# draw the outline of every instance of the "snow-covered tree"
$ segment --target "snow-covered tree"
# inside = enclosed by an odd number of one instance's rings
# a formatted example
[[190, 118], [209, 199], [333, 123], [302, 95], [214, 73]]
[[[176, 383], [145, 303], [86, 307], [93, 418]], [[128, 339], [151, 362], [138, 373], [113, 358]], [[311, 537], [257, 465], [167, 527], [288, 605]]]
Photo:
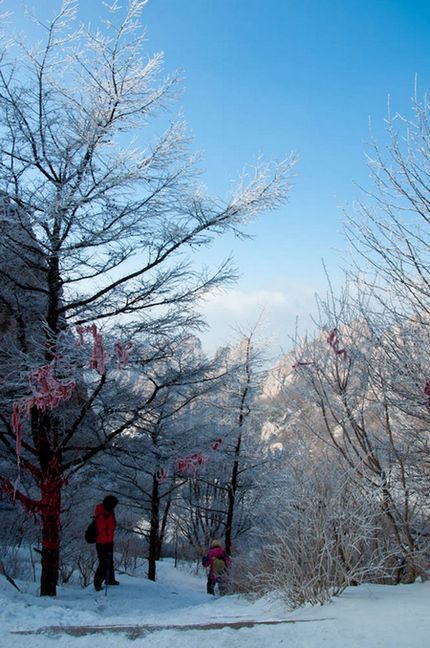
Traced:
[[[385, 532], [389, 538], [387, 557], [395, 553], [408, 564], [408, 578], [414, 580], [417, 574], [425, 577], [422, 567], [422, 552], [418, 546], [414, 527], [417, 514], [423, 511], [414, 477], [415, 437], [404, 432], [415, 424], [412, 416], [394, 395], [393, 384], [399, 385], [400, 374], [393, 374], [394, 364], [388, 361], [385, 346], [386, 335], [381, 336], [371, 325], [371, 320], [354, 318], [353, 307], [347, 302], [345, 293], [340, 301], [321, 301], [321, 311], [325, 319], [320, 323], [324, 331], [313, 340], [302, 341], [297, 348], [291, 381], [282, 387], [283, 399], [293, 411], [283, 422], [284, 428], [300, 435], [303, 430], [316, 436], [334, 450], [344, 467], [364, 495], [368, 491], [369, 501], [378, 502], [381, 514], [385, 520]], [[419, 394], [422, 409], [424, 405], [423, 394]]]
[[199, 341], [192, 337], [179, 339], [170, 349], [170, 356], [154, 361], [152, 368], [146, 367], [142, 376], [134, 366], [132, 390], [146, 401], [145, 392], [154, 385], [166, 385], [156, 395], [136, 419], [133, 429], [117, 441], [112, 448], [111, 455], [105, 455], [101, 461], [101, 470], [110, 476], [110, 480], [123, 505], [131, 512], [131, 531], [144, 537], [148, 544], [148, 578], [155, 581], [156, 561], [160, 558], [162, 546], [168, 526], [172, 500], [178, 497], [178, 491], [197, 475], [201, 468], [209, 459], [212, 451], [209, 426], [205, 425], [205, 403], [217, 389], [224, 375], [224, 369], [216, 362], [208, 361], [201, 350]]
[[223, 537], [226, 552], [230, 554], [233, 549], [233, 543], [249, 530], [252, 510], [257, 488], [256, 481], [259, 467], [267, 461], [265, 444], [261, 441], [261, 433], [263, 414], [259, 400], [261, 380], [263, 373], [261, 366], [261, 352], [255, 340], [255, 330], [248, 334], [242, 334], [240, 340], [236, 345], [219, 350], [218, 357], [225, 369], [222, 385], [215, 391], [206, 407], [205, 423], [211, 435], [210, 452], [209, 458], [181, 494], [183, 508], [189, 515], [178, 515], [181, 531], [198, 552], [206, 548], [211, 539]]
[[102, 29], [75, 28], [76, 1], [66, 0], [51, 22], [38, 22], [43, 38], [33, 47], [4, 40], [0, 64], [0, 189], [9, 206], [2, 230], [0, 263], [2, 330], [7, 332], [8, 360], [13, 364], [1, 386], [3, 391], [0, 442], [15, 462], [15, 453], [36, 487], [28, 497], [4, 476], [2, 490], [37, 511], [42, 517], [42, 595], [55, 595], [59, 563], [61, 495], [65, 479], [126, 430], [132, 429], [146, 403], [128, 403], [117, 372], [126, 365], [132, 342], [135, 361], [144, 366], [153, 339], [163, 340], [165, 345], [183, 330], [197, 328], [203, 324], [195, 309], [196, 299], [233, 277], [229, 262], [213, 270], [198, 270], [192, 262], [192, 252], [225, 232], [239, 232], [245, 223], [259, 213], [285, 203], [292, 160], [278, 164], [258, 164], [227, 201], [210, 198], [199, 185], [197, 169], [182, 122], [174, 119], [163, 135], [155, 137], [155, 118], [175, 94], [177, 78], [161, 78], [162, 54], [148, 57], [140, 19], [146, 0], [131, 0], [125, 12], [115, 2]]
[[357, 210], [349, 215], [346, 232], [355, 252], [355, 269], [352, 265], [349, 272], [361, 286], [366, 286], [373, 297], [372, 308], [387, 317], [390, 313], [394, 321], [406, 317], [411, 317], [427, 326], [428, 321], [430, 298], [430, 266], [429, 262], [430, 242], [429, 220], [430, 216], [429, 148], [430, 144], [429, 118], [430, 112], [430, 97], [426, 94], [421, 101], [415, 95], [410, 116], [389, 113], [385, 121], [387, 140], [383, 146], [374, 139], [368, 157], [368, 166], [373, 183]]

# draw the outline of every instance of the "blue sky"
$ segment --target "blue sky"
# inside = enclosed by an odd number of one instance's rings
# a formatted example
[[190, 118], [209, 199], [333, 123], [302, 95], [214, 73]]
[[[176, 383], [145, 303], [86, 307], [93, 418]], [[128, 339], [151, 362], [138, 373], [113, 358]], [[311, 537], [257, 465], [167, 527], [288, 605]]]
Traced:
[[[231, 327], [252, 325], [261, 308], [265, 307], [266, 335], [273, 335], [271, 349], [287, 348], [297, 314], [303, 331], [308, 324], [314, 293], [326, 290], [321, 261], [323, 257], [334, 279], [340, 276], [339, 267], [348, 255], [342, 232], [342, 205], [350, 205], [361, 195], [357, 185], [368, 184], [365, 153], [371, 117], [373, 131], [382, 143], [384, 139], [383, 124], [389, 95], [393, 111], [408, 113], [416, 74], [420, 95], [430, 88], [430, 1], [420, 0], [151, 0], [144, 13], [148, 31], [148, 52], [165, 51], [166, 71], [182, 70], [184, 91], [178, 102], [193, 135], [195, 148], [204, 152], [204, 180], [210, 191], [225, 196], [244, 166], [261, 154], [268, 158], [282, 158], [293, 150], [300, 157], [288, 205], [277, 213], [265, 215], [247, 229], [253, 240], [224, 239], [216, 242], [209, 257], [214, 263], [232, 252], [242, 275], [234, 290], [209, 302], [205, 307], [212, 329], [203, 337], [209, 350], [233, 337]], [[96, 24], [100, 6], [99, 0], [81, 2], [81, 17]], [[3, 7], [14, 9], [18, 17], [23, 6], [34, 6], [30, 1], [4, 0]], [[38, 0], [37, 11], [44, 15], [59, 5], [53, 0]]]

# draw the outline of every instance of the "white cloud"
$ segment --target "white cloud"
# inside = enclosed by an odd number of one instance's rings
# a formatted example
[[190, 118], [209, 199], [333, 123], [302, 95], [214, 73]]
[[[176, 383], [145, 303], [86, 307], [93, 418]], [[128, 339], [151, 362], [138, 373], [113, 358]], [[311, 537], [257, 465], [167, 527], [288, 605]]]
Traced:
[[299, 330], [302, 334], [306, 328], [312, 327], [310, 313], [315, 312], [315, 288], [305, 284], [296, 284], [292, 285], [284, 284], [283, 289], [265, 290], [231, 290], [210, 295], [202, 305], [201, 310], [210, 327], [202, 336], [203, 345], [209, 352], [213, 352], [217, 347], [230, 343], [236, 339], [238, 330], [248, 332], [259, 322], [258, 330], [260, 338], [264, 340], [273, 353], [278, 353], [281, 348], [287, 349], [290, 345], [290, 339], [295, 330], [297, 318], [299, 325]]

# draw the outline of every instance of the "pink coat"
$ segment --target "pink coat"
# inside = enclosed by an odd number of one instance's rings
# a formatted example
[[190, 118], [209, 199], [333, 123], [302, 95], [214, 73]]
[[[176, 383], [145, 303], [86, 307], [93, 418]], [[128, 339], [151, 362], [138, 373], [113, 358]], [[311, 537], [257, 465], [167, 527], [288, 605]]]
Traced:
[[209, 573], [209, 577], [214, 583], [217, 579], [217, 576], [214, 571], [214, 560], [217, 558], [223, 560], [227, 568], [231, 566], [231, 560], [229, 556], [225, 552], [223, 548], [218, 546], [216, 546], [209, 549], [207, 556], [208, 560]]

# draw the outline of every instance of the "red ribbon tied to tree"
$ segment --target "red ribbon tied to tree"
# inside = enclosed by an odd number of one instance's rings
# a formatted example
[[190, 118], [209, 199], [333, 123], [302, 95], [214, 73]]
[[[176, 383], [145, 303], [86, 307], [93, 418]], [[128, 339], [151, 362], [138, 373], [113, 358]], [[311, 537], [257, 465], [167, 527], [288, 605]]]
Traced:
[[347, 358], [347, 354], [345, 349], [343, 348], [340, 349], [339, 346], [338, 331], [336, 327], [329, 332], [327, 339], [327, 341], [337, 355], [342, 355], [345, 361]]
[[114, 349], [117, 360], [117, 365], [118, 369], [123, 369], [128, 365], [130, 353], [134, 345], [130, 342], [124, 344], [118, 341], [114, 345]]
[[65, 383], [59, 381], [53, 375], [54, 363], [43, 366], [31, 372], [28, 379], [32, 395], [20, 402], [15, 402], [12, 409], [11, 424], [16, 436], [16, 452], [18, 460], [21, 452], [22, 428], [22, 417], [29, 419], [33, 407], [41, 411], [48, 409], [53, 409], [58, 406], [60, 402], [70, 399], [76, 383], [73, 379]]
[[95, 324], [86, 327], [78, 326], [77, 325], [76, 330], [80, 338], [79, 345], [83, 345], [84, 341], [84, 334], [88, 332], [93, 336], [93, 347], [90, 362], [90, 367], [97, 370], [99, 374], [103, 374], [105, 371], [105, 352], [102, 334], [100, 332]]
[[202, 465], [207, 462], [208, 458], [207, 456], [201, 453], [197, 453], [184, 458], [178, 458], [176, 462], [177, 466], [177, 470], [180, 474], [193, 476], [197, 473], [198, 467]]

